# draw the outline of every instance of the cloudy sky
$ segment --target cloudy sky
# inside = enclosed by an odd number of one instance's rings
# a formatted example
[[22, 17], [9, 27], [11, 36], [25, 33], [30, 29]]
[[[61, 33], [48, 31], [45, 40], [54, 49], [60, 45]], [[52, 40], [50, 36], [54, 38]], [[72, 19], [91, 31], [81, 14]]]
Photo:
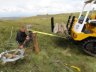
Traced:
[[71, 12], [80, 11], [82, 8], [84, 0], [0, 0], [0, 17], [10, 17], [17, 16], [15, 17], [22, 16], [29, 16], [41, 14], [55, 14], [62, 13]]

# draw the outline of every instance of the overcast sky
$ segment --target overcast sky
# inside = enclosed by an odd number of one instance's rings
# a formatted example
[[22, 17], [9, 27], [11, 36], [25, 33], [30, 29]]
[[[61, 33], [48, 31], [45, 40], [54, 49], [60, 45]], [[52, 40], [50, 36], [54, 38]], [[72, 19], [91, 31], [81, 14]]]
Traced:
[[0, 17], [8, 17], [12, 16], [10, 17], [17, 16], [15, 17], [22, 16], [30, 16], [40, 14], [53, 14], [62, 13], [71, 12], [80, 11], [82, 8], [84, 0], [0, 0]]

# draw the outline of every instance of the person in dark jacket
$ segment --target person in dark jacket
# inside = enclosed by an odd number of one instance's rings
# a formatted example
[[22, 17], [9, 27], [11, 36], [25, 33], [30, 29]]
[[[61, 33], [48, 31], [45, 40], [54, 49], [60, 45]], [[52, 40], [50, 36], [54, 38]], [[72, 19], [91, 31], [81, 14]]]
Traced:
[[29, 38], [26, 33], [26, 28], [25, 27], [21, 27], [19, 31], [17, 33], [16, 40], [19, 44], [19, 48], [23, 48], [27, 41], [28, 39], [29, 41]]
[[23, 44], [26, 39], [27, 35], [26, 32], [26, 28], [22, 27], [21, 27], [19, 31], [17, 33], [16, 40], [19, 44]]

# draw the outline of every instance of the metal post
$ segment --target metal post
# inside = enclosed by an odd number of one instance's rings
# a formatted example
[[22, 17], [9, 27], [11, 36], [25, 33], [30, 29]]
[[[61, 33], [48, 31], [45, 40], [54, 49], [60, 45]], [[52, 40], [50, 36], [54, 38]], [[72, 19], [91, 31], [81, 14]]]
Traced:
[[51, 30], [53, 33], [54, 27], [54, 17], [51, 17]]

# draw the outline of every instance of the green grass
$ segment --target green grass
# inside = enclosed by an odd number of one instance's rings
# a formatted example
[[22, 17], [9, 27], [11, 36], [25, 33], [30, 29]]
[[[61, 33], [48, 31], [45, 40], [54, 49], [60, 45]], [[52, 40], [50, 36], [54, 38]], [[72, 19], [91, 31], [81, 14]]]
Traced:
[[[39, 54], [37, 56], [32, 49], [33, 48], [28, 48], [26, 52], [25, 57], [23, 60], [19, 60], [15, 63], [9, 63], [5, 65], [1, 65], [0, 63], [0, 71], [3, 72], [79, 72], [75, 69], [69, 67], [73, 65], [80, 68], [81, 70], [81, 72], [96, 72], [96, 58], [94, 57], [92, 57], [83, 52], [79, 45], [78, 46], [74, 44], [66, 39], [64, 39], [48, 36], [40, 34], [38, 34], [38, 39], [39, 47], [41, 50]], [[17, 48], [16, 41], [15, 42], [16, 33], [19, 28], [21, 25], [32, 24], [33, 28], [33, 30], [41, 31], [44, 32], [51, 33], [50, 24], [50, 18], [53, 16], [51, 15], [47, 16], [40, 16], [25, 18], [17, 20], [11, 21], [13, 20], [5, 21], [0, 21], [0, 38], [1, 36], [0, 43], [0, 52], [7, 50], [5, 49], [9, 50], [12, 49]], [[62, 22], [66, 24], [68, 17], [71, 14], [60, 14], [58, 15], [53, 15], [55, 18], [55, 23], [62, 23]], [[8, 40], [9, 36], [10, 38], [10, 33], [12, 26], [14, 27], [12, 39], [11, 38], [12, 45], [8, 44], [6, 44]], [[68, 66], [65, 66], [65, 64], [68, 64]], [[78, 14], [74, 14], [77, 16], [78, 16]]]

